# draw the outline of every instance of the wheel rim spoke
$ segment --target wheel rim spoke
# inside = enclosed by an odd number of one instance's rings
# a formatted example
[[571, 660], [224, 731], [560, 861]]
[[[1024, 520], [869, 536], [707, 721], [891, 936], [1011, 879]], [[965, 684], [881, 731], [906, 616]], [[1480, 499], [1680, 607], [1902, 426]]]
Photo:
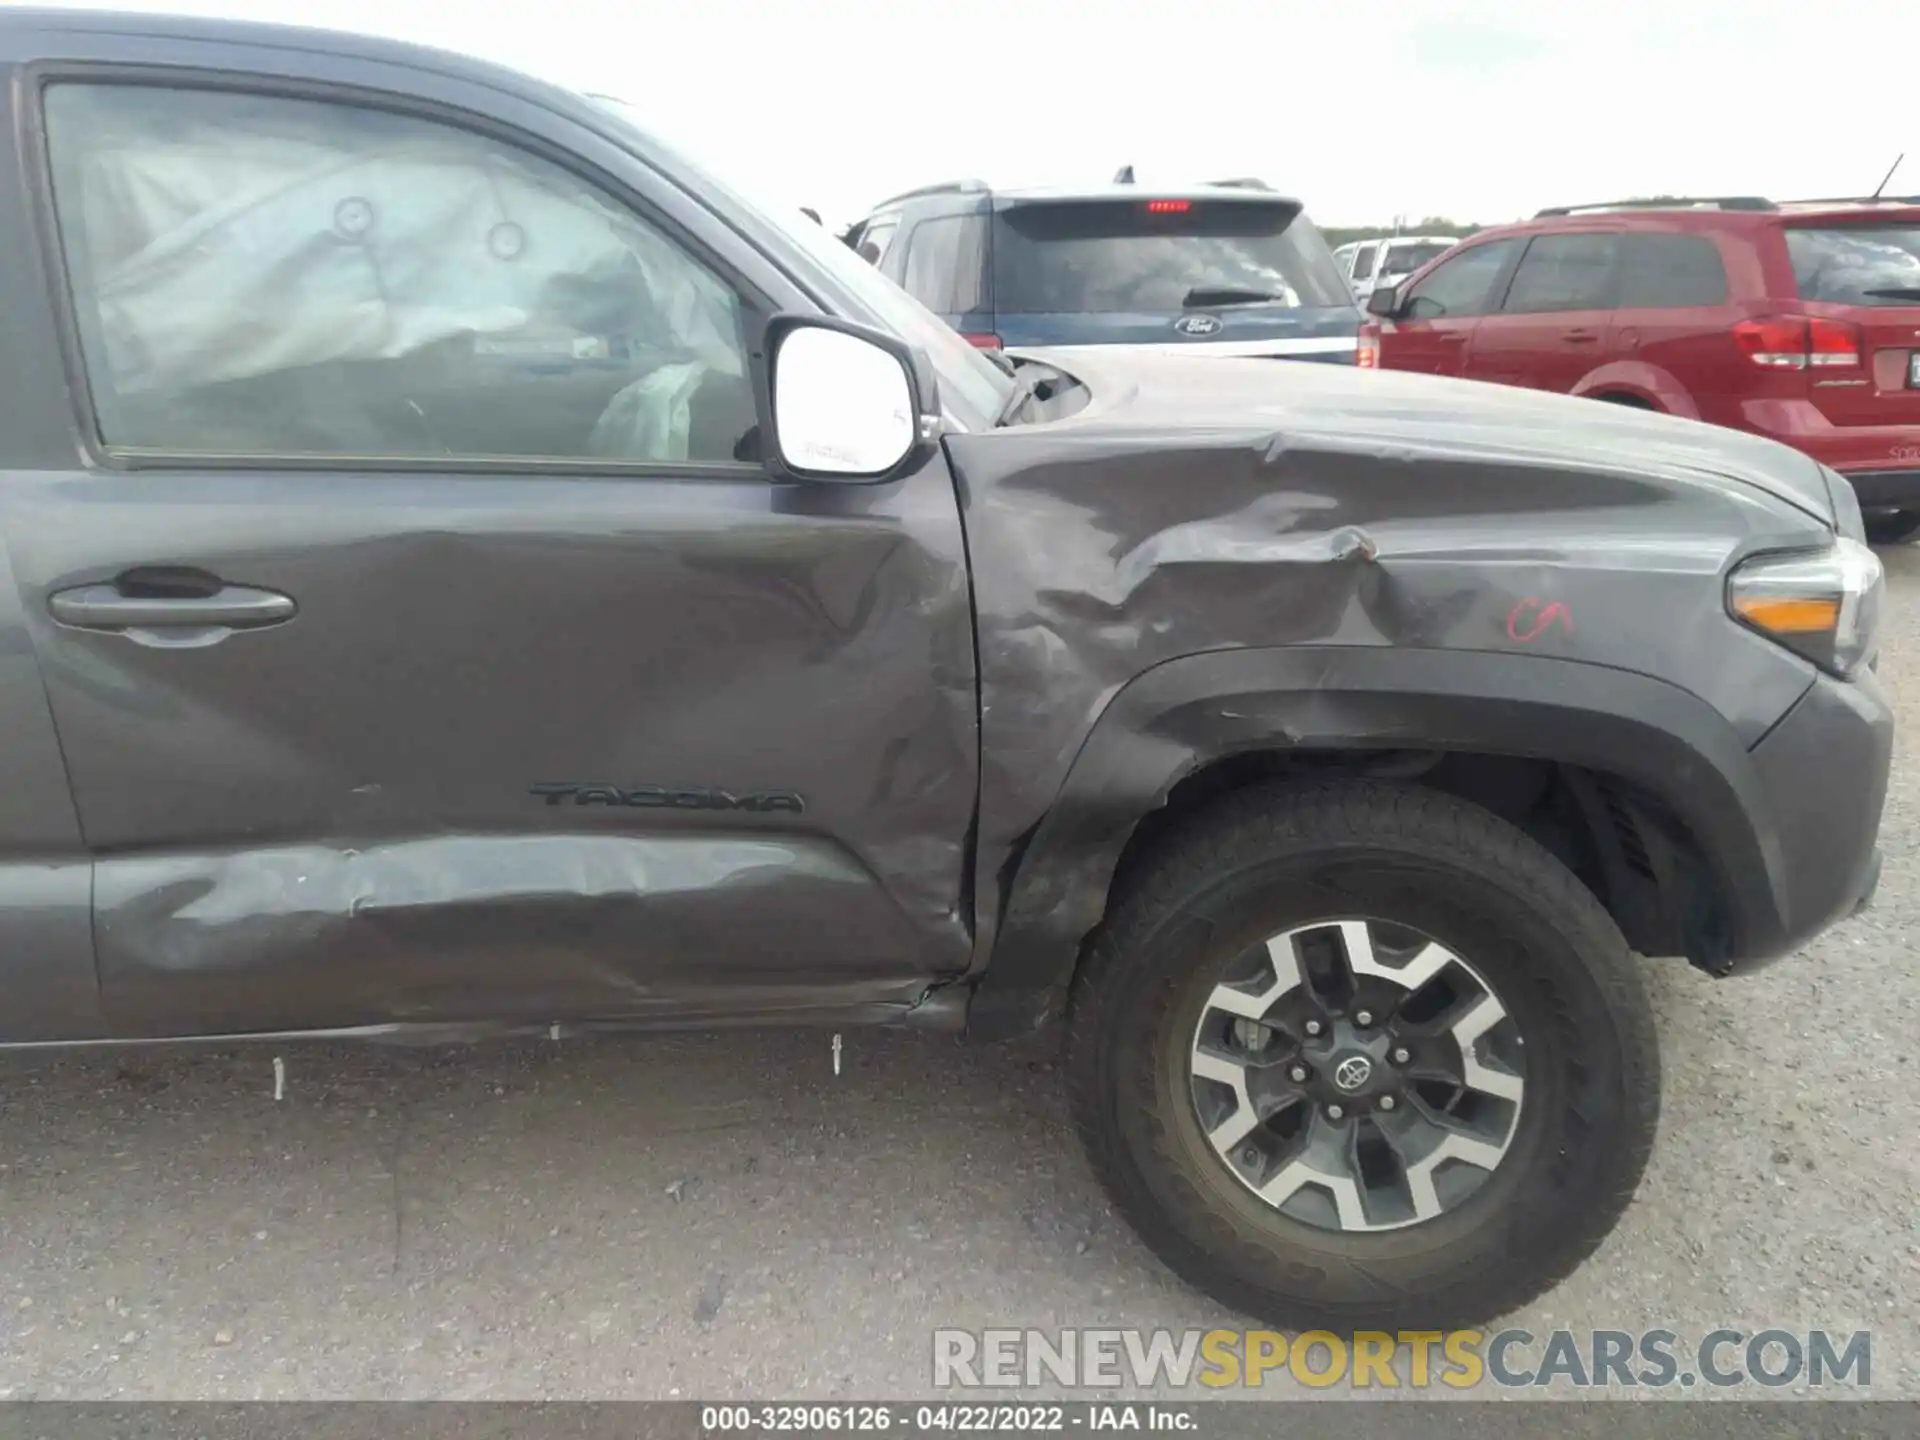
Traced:
[[1277, 1208], [1283, 1206], [1305, 1188], [1319, 1189], [1332, 1200], [1343, 1230], [1362, 1230], [1371, 1228], [1358, 1184], [1351, 1175], [1326, 1171], [1310, 1164], [1303, 1158], [1296, 1158], [1281, 1168], [1279, 1172], [1255, 1193]]
[[1449, 1028], [1461, 1054], [1461, 1081], [1470, 1089], [1516, 1103], [1520, 1101], [1524, 1092], [1524, 1081], [1518, 1074], [1488, 1066], [1481, 1060], [1476, 1047], [1482, 1038], [1507, 1016], [1505, 1008], [1494, 994], [1489, 990]]
[[1459, 963], [1452, 952], [1434, 942], [1428, 942], [1405, 965], [1389, 966], [1379, 960], [1367, 921], [1345, 921], [1338, 924], [1347, 964], [1354, 975], [1388, 980], [1410, 992], [1416, 991], [1450, 964]]
[[1209, 1139], [1216, 1149], [1224, 1153], [1236, 1146], [1258, 1127], [1259, 1121], [1250, 1106], [1243, 1105], [1209, 1132]]
[[1449, 1161], [1463, 1161], [1490, 1174], [1499, 1164], [1505, 1153], [1505, 1146], [1455, 1131], [1450, 1133], [1421, 1160], [1405, 1168], [1403, 1173], [1417, 1221], [1433, 1218], [1445, 1212], [1436, 1188], [1435, 1176], [1440, 1167]]
[[1235, 1108], [1208, 1131], [1208, 1139], [1223, 1156], [1258, 1127], [1260, 1120], [1249, 1093], [1246, 1066], [1205, 1050], [1196, 1041], [1191, 1066], [1194, 1077], [1226, 1086], [1232, 1093]]
[[1304, 1186], [1314, 1182], [1319, 1178], [1318, 1173], [1298, 1158], [1287, 1164], [1268, 1182], [1256, 1192], [1269, 1203], [1277, 1207], [1282, 1206]]
[[1458, 963], [1458, 958], [1450, 950], [1430, 941], [1406, 965], [1396, 972], [1388, 972], [1397, 982], [1403, 985], [1411, 992], [1417, 991], [1449, 965]]
[[1239, 1017], [1254, 1020], [1263, 1020], [1283, 996], [1301, 985], [1304, 979], [1297, 953], [1287, 937], [1276, 937], [1267, 943], [1267, 951], [1273, 972], [1272, 982], [1257, 990], [1225, 982], [1215, 987], [1208, 1000], [1208, 1008], [1227, 1012]]

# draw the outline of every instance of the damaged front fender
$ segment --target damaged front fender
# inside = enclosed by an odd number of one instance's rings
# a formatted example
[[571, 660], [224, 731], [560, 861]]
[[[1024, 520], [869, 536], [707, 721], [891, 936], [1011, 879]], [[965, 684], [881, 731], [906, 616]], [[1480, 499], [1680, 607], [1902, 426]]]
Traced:
[[1724, 575], [1747, 554], [1821, 545], [1832, 533], [1806, 491], [1819, 478], [1801, 455], [1585, 401], [1410, 377], [1236, 361], [1203, 365], [1075, 353], [1048, 360], [1083, 378], [1083, 403], [1040, 423], [947, 438], [966, 522], [977, 616], [982, 733], [973, 978], [983, 976], [975, 1031], [1022, 1027], [1053, 1009], [1082, 942], [1105, 908], [1113, 867], [1134, 827], [1185, 776], [1236, 750], [1453, 749], [1592, 765], [1679, 799], [1705, 831], [1729, 831], [1721, 861], [1751, 885], [1778, 861], [1763, 834], [1730, 814], [1744, 756], [1808, 689], [1813, 669], [1725, 614]]
[[[1160, 665], [1125, 687], [1096, 724], [1059, 797], [1012, 862], [996, 950], [975, 992], [967, 1026], [970, 1037], [991, 1041], [1031, 1031], [1061, 1013], [1083, 942], [1104, 915], [1117, 865], [1136, 827], [1185, 779], [1222, 758], [1248, 751], [1452, 751], [1557, 761], [1614, 775], [1660, 795], [1702, 846], [1719, 888], [1734, 905], [1735, 947], [1764, 946], [1787, 925], [1776, 905], [1784, 864], [1767, 791], [1734, 727], [1704, 702], [1670, 684], [1589, 664], [1489, 653], [1457, 654], [1364, 647], [1246, 649], [1191, 656]], [[1767, 877], [1767, 883], [1732, 886], [1733, 876]]]

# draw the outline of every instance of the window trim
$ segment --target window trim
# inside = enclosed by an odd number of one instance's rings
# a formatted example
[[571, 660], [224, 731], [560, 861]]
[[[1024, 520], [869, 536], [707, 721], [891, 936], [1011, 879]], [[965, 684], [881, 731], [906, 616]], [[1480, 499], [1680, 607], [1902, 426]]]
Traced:
[[45, 105], [47, 89], [58, 84], [118, 85], [144, 89], [211, 91], [372, 109], [494, 139], [556, 166], [633, 213], [708, 269], [739, 298], [742, 348], [763, 445], [773, 434], [764, 334], [779, 305], [765, 291], [630, 185], [538, 135], [459, 105], [347, 83], [201, 67], [58, 59], [28, 62], [17, 73], [29, 99], [22, 108], [18, 136], [27, 202], [39, 241], [42, 287], [53, 301], [79, 456], [89, 472], [134, 473], [173, 470], [246, 469], [268, 472], [415, 473], [738, 481], [777, 482], [769, 461], [639, 462], [588, 457], [299, 455], [280, 452], [205, 452], [107, 444], [83, 347], [73, 265], [55, 209], [53, 165]]
[[[1357, 243], [1353, 255], [1349, 278], [1359, 282], [1373, 281], [1379, 273], [1379, 244], [1376, 240]], [[1365, 275], [1359, 273], [1360, 260], [1363, 254], [1367, 257], [1369, 267]]]

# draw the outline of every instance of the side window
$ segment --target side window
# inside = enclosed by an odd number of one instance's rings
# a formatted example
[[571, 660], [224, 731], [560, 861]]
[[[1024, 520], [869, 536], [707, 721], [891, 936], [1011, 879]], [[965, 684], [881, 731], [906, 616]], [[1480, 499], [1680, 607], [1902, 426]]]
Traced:
[[1619, 308], [1669, 308], [1724, 305], [1728, 296], [1727, 278], [1720, 252], [1711, 239], [1699, 235], [1651, 233], [1626, 235], [1622, 238], [1620, 291], [1616, 303]]
[[1610, 234], [1558, 234], [1537, 236], [1531, 243], [1516, 270], [1502, 309], [1506, 313], [1548, 313], [1612, 308], [1611, 279], [1620, 237]]
[[881, 265], [899, 225], [898, 217], [887, 217], [870, 221], [862, 230], [857, 248], [859, 254], [875, 266]]
[[949, 216], [922, 220], [909, 233], [902, 287], [937, 315], [958, 315], [988, 307], [982, 292], [986, 266], [985, 244], [987, 229], [985, 217]]
[[59, 227], [102, 438], [111, 449], [291, 457], [534, 458], [656, 463], [751, 461], [759, 446], [737, 294], [676, 242], [569, 171], [490, 137], [377, 109], [229, 92], [62, 83], [46, 92], [46, 116]]
[[1373, 276], [1378, 248], [1376, 244], [1368, 243], [1358, 247], [1355, 256], [1353, 278], [1357, 281], [1366, 281]]
[[1465, 249], [1430, 272], [1406, 298], [1405, 307], [1408, 319], [1468, 318], [1485, 313], [1488, 294], [1519, 242], [1503, 238]]

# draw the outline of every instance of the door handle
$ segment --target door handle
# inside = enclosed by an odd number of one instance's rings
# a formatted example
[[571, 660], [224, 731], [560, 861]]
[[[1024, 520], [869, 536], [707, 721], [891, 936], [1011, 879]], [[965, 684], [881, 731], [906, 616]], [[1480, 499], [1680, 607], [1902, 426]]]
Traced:
[[298, 606], [290, 596], [251, 587], [224, 585], [207, 596], [142, 596], [126, 594], [115, 584], [94, 584], [58, 592], [49, 598], [49, 610], [60, 623], [78, 628], [109, 631], [225, 628], [230, 629], [255, 628], [284, 622], [294, 616]]
[[1589, 343], [1597, 341], [1600, 337], [1597, 331], [1589, 329], [1579, 328], [1562, 332], [1562, 339], [1573, 343]]

